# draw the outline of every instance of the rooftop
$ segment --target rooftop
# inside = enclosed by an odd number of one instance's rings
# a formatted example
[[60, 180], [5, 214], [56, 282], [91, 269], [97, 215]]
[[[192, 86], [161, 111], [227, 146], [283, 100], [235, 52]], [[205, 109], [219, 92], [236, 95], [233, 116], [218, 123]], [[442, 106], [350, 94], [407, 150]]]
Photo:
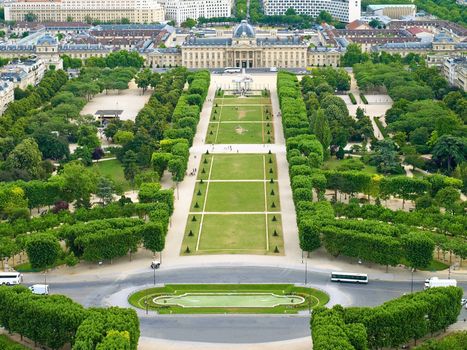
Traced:
[[255, 31], [253, 27], [246, 20], [242, 20], [240, 24], [236, 26], [233, 32], [233, 37], [236, 38], [246, 37], [253, 38], [255, 37]]

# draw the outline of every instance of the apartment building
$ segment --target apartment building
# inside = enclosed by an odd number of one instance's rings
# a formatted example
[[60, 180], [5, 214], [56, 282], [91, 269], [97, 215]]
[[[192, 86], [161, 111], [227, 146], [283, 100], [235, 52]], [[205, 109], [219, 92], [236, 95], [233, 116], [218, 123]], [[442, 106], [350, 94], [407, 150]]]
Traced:
[[357, 20], [361, 17], [361, 0], [263, 0], [264, 13], [267, 15], [283, 15], [290, 8], [295, 9], [297, 13], [309, 15], [313, 17], [317, 17], [321, 11], [327, 11], [335, 18], [343, 22], [351, 22]]
[[442, 71], [451, 86], [457, 87], [467, 92], [467, 57], [453, 57], [451, 58], [447, 58], [444, 62], [442, 69]]
[[46, 70], [46, 66], [42, 60], [37, 58], [33, 58], [31, 59], [23, 60], [9, 64], [0, 68], [0, 81], [8, 81], [14, 84], [14, 88], [18, 87], [22, 89], [26, 89], [30, 85], [35, 86], [41, 81], [44, 76]]
[[167, 19], [175, 21], [178, 26], [188, 18], [194, 19], [196, 20], [201, 17], [207, 18], [218, 17], [231, 17], [232, 0], [159, 0], [164, 9]]
[[7, 0], [4, 5], [5, 13], [5, 20], [16, 21], [23, 21], [27, 15], [33, 14], [38, 22], [50, 21], [57, 22], [76, 21], [84, 21], [97, 20], [103, 22], [108, 22], [118, 20], [125, 18], [134, 23], [150, 23], [163, 21], [165, 18], [163, 9], [157, 0]]
[[3, 114], [7, 107], [9, 103], [13, 101], [14, 99], [14, 84], [8, 81], [0, 80], [0, 116]]

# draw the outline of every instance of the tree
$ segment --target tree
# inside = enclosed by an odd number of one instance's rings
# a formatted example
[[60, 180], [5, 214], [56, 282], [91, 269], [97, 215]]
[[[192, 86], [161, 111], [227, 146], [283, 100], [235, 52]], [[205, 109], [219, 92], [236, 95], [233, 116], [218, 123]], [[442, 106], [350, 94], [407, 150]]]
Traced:
[[191, 18], [187, 18], [184, 22], [181, 23], [181, 27], [186, 28], [191, 28], [195, 27], [197, 23], [196, 20], [195, 20]]
[[143, 95], [149, 86], [151, 82], [152, 77], [152, 73], [150, 69], [144, 69], [135, 77], [135, 81], [138, 87], [143, 89]]
[[77, 201], [76, 205], [79, 207], [84, 206], [89, 206], [91, 193], [96, 192], [96, 185], [95, 174], [90, 170], [85, 167], [79, 162], [74, 161], [65, 165], [59, 175], [51, 179], [51, 181], [58, 181], [61, 185], [62, 197], [69, 202], [76, 200]]
[[300, 248], [304, 251], [309, 252], [318, 249], [321, 245], [320, 235], [319, 228], [313, 221], [309, 220], [301, 220], [299, 224], [299, 228]]
[[293, 16], [297, 15], [297, 13], [295, 9], [291, 7], [292, 8], [288, 8], [285, 13], [286, 16]]
[[24, 20], [27, 22], [33, 22], [37, 21], [37, 15], [33, 13], [26, 13], [28, 14], [24, 15]]
[[25, 138], [21, 143], [17, 145], [9, 155], [6, 161], [5, 168], [12, 170], [21, 170], [26, 172], [31, 178], [36, 179], [40, 178], [44, 176], [43, 171], [41, 167], [42, 155], [35, 140], [31, 138]]
[[438, 163], [440, 167], [447, 168], [448, 174], [454, 169], [456, 165], [462, 163], [465, 159], [465, 154], [467, 147], [467, 141], [463, 138], [456, 137], [449, 135], [443, 135], [437, 140], [433, 149], [433, 160]]
[[401, 237], [402, 245], [405, 253], [405, 257], [408, 261], [411, 267], [416, 269], [420, 268], [424, 268], [428, 266], [431, 262], [433, 258], [433, 253], [435, 246], [435, 242], [425, 234], [421, 233], [410, 233]]
[[438, 203], [441, 206], [452, 212], [455, 207], [460, 200], [460, 194], [458, 190], [453, 187], [448, 186], [440, 190], [439, 190], [435, 197], [435, 199]]
[[134, 139], [134, 133], [130, 131], [119, 130], [114, 134], [113, 139], [114, 142], [123, 146], [130, 142]]
[[100, 141], [97, 135], [97, 129], [95, 126], [91, 125], [81, 125], [78, 130], [78, 145], [80, 146], [84, 146], [92, 150], [100, 146]]
[[323, 150], [327, 152], [332, 138], [330, 128], [327, 119], [324, 114], [324, 110], [318, 109], [312, 122], [312, 128], [313, 132], [321, 143], [323, 147]]
[[57, 134], [44, 129], [45, 130], [39, 130], [33, 135], [44, 158], [49, 159], [57, 160], [68, 159], [70, 155], [69, 149], [69, 145], [66, 139], [57, 135]]
[[165, 243], [165, 233], [161, 223], [157, 222], [150, 222], [142, 226], [142, 233], [143, 244], [145, 248], [150, 250], [154, 253], [156, 252], [160, 252], [164, 249]]
[[98, 179], [96, 187], [96, 195], [101, 198], [104, 205], [111, 203], [113, 200], [113, 194], [115, 193], [115, 189], [113, 181], [106, 177], [102, 176]]
[[135, 152], [131, 150], [130, 150], [125, 153], [125, 154], [122, 161], [124, 170], [124, 174], [125, 178], [133, 184], [134, 179], [136, 175], [138, 172], [137, 160], [137, 156]]
[[345, 54], [342, 56], [341, 61], [341, 65], [347, 67], [352, 67], [354, 64], [361, 63], [365, 62], [369, 60], [369, 58], [368, 54], [362, 52], [360, 45], [352, 43], [347, 46]]
[[26, 246], [26, 250], [30, 263], [33, 268], [46, 268], [53, 265], [56, 261], [59, 256], [60, 250], [60, 246], [56, 238], [52, 234], [46, 233], [39, 233], [30, 236], [27, 240]]

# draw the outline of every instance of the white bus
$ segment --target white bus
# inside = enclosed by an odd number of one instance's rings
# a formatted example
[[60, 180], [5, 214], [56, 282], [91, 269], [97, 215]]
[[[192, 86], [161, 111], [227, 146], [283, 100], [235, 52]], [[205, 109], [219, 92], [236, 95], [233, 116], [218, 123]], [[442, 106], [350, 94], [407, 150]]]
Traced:
[[224, 73], [239, 73], [241, 72], [241, 68], [235, 67], [227, 67], [224, 69]]
[[366, 274], [353, 273], [339, 272], [332, 272], [331, 275], [331, 281], [336, 282], [343, 282], [362, 283], [368, 283], [368, 275]]
[[21, 283], [23, 275], [21, 273], [17, 272], [0, 272], [0, 285], [16, 285]]

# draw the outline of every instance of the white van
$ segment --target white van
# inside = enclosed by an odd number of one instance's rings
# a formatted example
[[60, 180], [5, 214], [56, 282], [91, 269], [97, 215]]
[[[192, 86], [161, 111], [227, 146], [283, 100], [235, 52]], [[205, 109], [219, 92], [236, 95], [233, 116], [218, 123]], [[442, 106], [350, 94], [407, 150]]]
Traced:
[[270, 72], [277, 72], [278, 71], [277, 67], [270, 67]]
[[49, 285], [41, 284], [36, 284], [29, 287], [29, 288], [33, 294], [44, 295], [48, 295], [49, 293]]

